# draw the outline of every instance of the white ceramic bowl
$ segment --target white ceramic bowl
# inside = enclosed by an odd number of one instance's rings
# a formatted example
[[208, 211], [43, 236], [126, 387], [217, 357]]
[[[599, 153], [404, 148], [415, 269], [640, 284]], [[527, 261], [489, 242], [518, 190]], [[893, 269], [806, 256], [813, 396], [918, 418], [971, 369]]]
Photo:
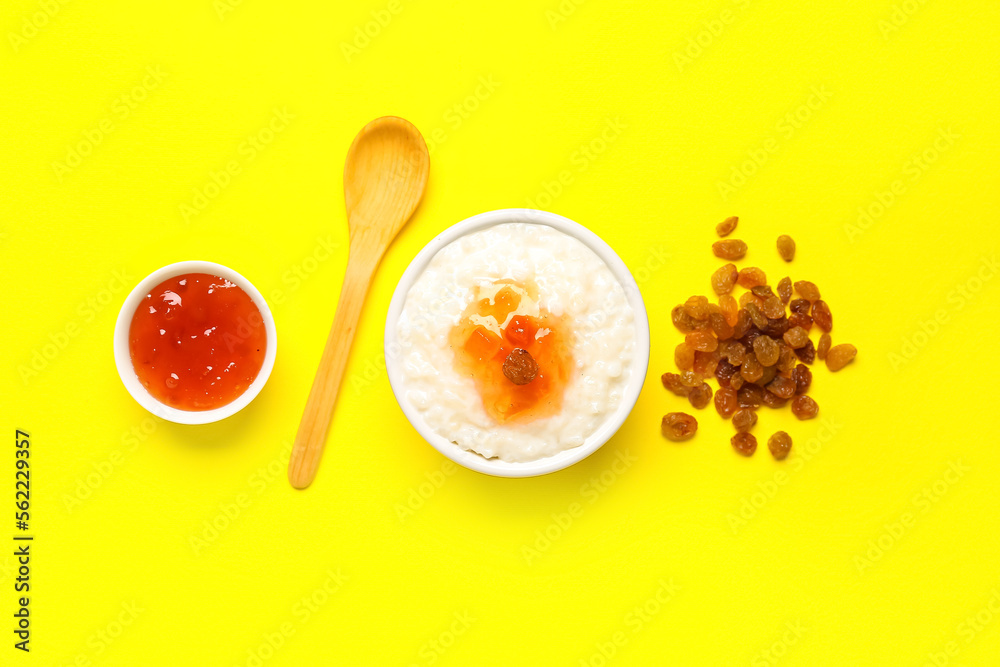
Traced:
[[[153, 414], [169, 421], [182, 424], [204, 424], [218, 421], [234, 414], [250, 403], [262, 389], [273, 368], [276, 352], [276, 330], [271, 312], [261, 293], [246, 279], [234, 270], [216, 263], [204, 261], [182, 261], [165, 266], [146, 277], [126, 297], [117, 319], [114, 334], [114, 355], [117, 368], [123, 383], [128, 391], [137, 402]], [[265, 327], [267, 345], [262, 366], [255, 379], [243, 394], [228, 404], [211, 410], [197, 411], [181, 410], [164, 404], [150, 394], [137, 378], [131, 359], [129, 345], [129, 331], [134, 312], [144, 297], [158, 284], [172, 277], [188, 273], [205, 273], [221, 277], [237, 285], [250, 296], [262, 316]]]
[[[445, 456], [459, 464], [476, 471], [502, 477], [528, 477], [550, 473], [567, 467], [585, 458], [597, 450], [617, 432], [634, 407], [644, 382], [649, 360], [650, 342], [647, 314], [637, 284], [623, 261], [601, 238], [586, 228], [564, 217], [552, 213], [528, 209], [504, 209], [473, 216], [449, 228], [425, 246], [412, 261], [400, 279], [390, 303], [385, 330], [385, 352], [388, 378], [397, 401], [408, 420], [423, 438]], [[463, 449], [429, 427], [418, 410], [405, 399], [405, 383], [400, 364], [397, 324], [410, 288], [440, 250], [462, 236], [496, 225], [511, 222], [547, 225], [579, 240], [604, 261], [623, 288], [633, 312], [636, 335], [633, 372], [625, 388], [618, 408], [582, 445], [539, 460], [528, 462], [508, 462], [497, 459], [487, 459], [476, 453]]]

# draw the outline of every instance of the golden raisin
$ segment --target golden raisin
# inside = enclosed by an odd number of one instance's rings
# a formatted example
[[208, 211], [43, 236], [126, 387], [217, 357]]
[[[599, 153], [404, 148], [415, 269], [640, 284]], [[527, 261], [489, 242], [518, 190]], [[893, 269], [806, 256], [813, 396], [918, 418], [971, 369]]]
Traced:
[[748, 304], [752, 303], [759, 307], [763, 306], [763, 300], [758, 297], [750, 291], [741, 294], [738, 302], [741, 308], [745, 308]]
[[777, 240], [777, 250], [782, 259], [788, 262], [793, 260], [796, 248], [794, 240], [789, 235], [780, 235]]
[[742, 365], [740, 375], [748, 382], [754, 382], [762, 377], [763, 371], [763, 367], [754, 354], [748, 353], [746, 356]]
[[747, 267], [739, 270], [737, 281], [739, 285], [749, 290], [754, 287], [766, 285], [767, 281], [764, 271], [756, 267]]
[[781, 317], [774, 319], [769, 319], [769, 324], [761, 331], [764, 333], [774, 338], [780, 338], [789, 328], [789, 321], [783, 314]]
[[815, 347], [810, 339], [804, 346], [794, 350], [796, 356], [803, 362], [807, 364], [812, 364], [815, 357]]
[[685, 338], [685, 342], [688, 346], [697, 351], [701, 351], [710, 352], [715, 350], [718, 346], [718, 342], [714, 335], [709, 331], [705, 330], [699, 330], [688, 334]]
[[736, 239], [726, 239], [726, 240], [714, 242], [712, 248], [714, 253], [717, 257], [728, 260], [737, 260], [743, 258], [746, 254], [747, 250], [747, 246], [744, 241]]
[[783, 304], [788, 304], [793, 292], [792, 283], [790, 277], [786, 276], [779, 281], [776, 288], [777, 293]]
[[676, 346], [674, 356], [675, 363], [680, 370], [691, 370], [693, 367], [695, 351], [685, 343], [682, 343]]
[[719, 295], [729, 294], [735, 285], [738, 277], [738, 272], [737, 268], [734, 264], [730, 263], [721, 267], [714, 272], [711, 278], [711, 284], [714, 292]]
[[796, 417], [801, 420], [813, 419], [818, 413], [818, 404], [812, 398], [807, 395], [798, 395], [792, 401], [791, 410]]
[[533, 381], [537, 376], [539, 369], [538, 365], [529, 352], [520, 348], [514, 348], [508, 355], [503, 363], [502, 372], [507, 379], [514, 384], [520, 386], [525, 385]]
[[731, 377], [730, 381], [730, 385], [733, 389], [738, 390], [745, 384], [745, 380], [740, 373], [736, 373]]
[[719, 237], [725, 237], [734, 231], [738, 223], [738, 216], [732, 216], [727, 218], [716, 226], [716, 231]]
[[762, 377], [754, 383], [761, 387], [766, 387], [778, 374], [776, 366], [765, 366], [763, 369]]
[[788, 401], [789, 399], [781, 398], [769, 391], [766, 391], [763, 396], [763, 405], [773, 409], [782, 408]]
[[817, 357], [821, 360], [825, 360], [828, 352], [831, 346], [832, 341], [831, 337], [828, 333], [824, 333], [820, 338], [816, 350]]
[[777, 460], [784, 460], [788, 455], [792, 446], [792, 440], [788, 433], [783, 431], [778, 431], [771, 436], [768, 441], [768, 447], [773, 457]]
[[770, 286], [766, 285], [758, 285], [751, 288], [750, 291], [756, 296], [760, 299], [766, 301], [767, 297], [775, 296]]
[[733, 337], [733, 327], [729, 324], [724, 316], [720, 313], [712, 313], [709, 318], [711, 329], [715, 334], [719, 341], [726, 341]]
[[776, 320], [785, 317], [785, 310], [784, 305], [777, 296], [773, 295], [765, 299], [765, 300], [761, 310], [770, 320]]
[[698, 321], [703, 320], [707, 320], [709, 313], [709, 305], [707, 297], [701, 295], [697, 295], [689, 298], [685, 303], [683, 307], [685, 313], [693, 319]]
[[809, 340], [808, 334], [806, 330], [800, 326], [794, 326], [787, 331], [783, 337], [784, 342], [791, 348], [796, 349], [803, 347]]
[[684, 384], [681, 379], [680, 375], [668, 372], [663, 374], [661, 377], [661, 381], [666, 389], [679, 396], [685, 397], [691, 392], [691, 387]]
[[733, 337], [738, 339], [744, 337], [752, 327], [752, 323], [749, 312], [744, 308], [739, 311], [736, 324], [734, 326], [734, 332]]
[[739, 367], [730, 363], [729, 361], [723, 358], [719, 360], [715, 372], [715, 376], [721, 388], [722, 387], [729, 387], [733, 376], [739, 372]]
[[830, 348], [826, 357], [826, 363], [830, 371], [834, 372], [838, 371], [848, 364], [853, 361], [857, 354], [857, 349], [854, 345], [848, 344], [840, 344]]
[[831, 331], [832, 327], [832, 315], [828, 305], [824, 300], [817, 300], [812, 306], [811, 315], [815, 323], [825, 332]]
[[743, 433], [748, 432], [756, 423], [758, 418], [754, 410], [747, 408], [742, 408], [735, 411], [732, 418], [732, 422], [734, 427], [738, 432]]
[[798, 361], [793, 349], [786, 345], [783, 344], [777, 365], [778, 370], [782, 372], [790, 372], [795, 366]]
[[718, 360], [715, 352], [710, 352], [696, 351], [693, 371], [701, 377], [707, 377], [713, 375], [716, 369]]
[[742, 365], [747, 351], [743, 344], [738, 341], [728, 341], [726, 349], [726, 355], [730, 364], [737, 366]]
[[793, 313], [788, 319], [791, 328], [798, 327], [803, 328], [806, 332], [810, 331], [813, 324], [812, 318], [808, 315], [800, 313]]
[[793, 299], [789, 304], [789, 309], [792, 314], [803, 314], [808, 315], [811, 305], [807, 299]]
[[734, 297], [728, 294], [721, 296], [719, 300], [720, 312], [725, 318], [727, 322], [731, 326], [735, 327], [738, 317], [739, 307], [738, 303]]
[[788, 399], [795, 395], [797, 384], [793, 379], [788, 378], [778, 375], [766, 386], [767, 391], [783, 399]]
[[747, 457], [752, 456], [756, 449], [757, 443], [755, 436], [749, 433], [741, 432], [732, 437], [731, 442], [734, 449], [740, 454]]
[[712, 399], [713, 392], [712, 391], [711, 386], [704, 382], [692, 389], [688, 396], [689, 401], [694, 408], [698, 409], [702, 409], [706, 407]]
[[673, 441], [683, 441], [692, 438], [695, 434], [698, 427], [697, 420], [692, 416], [682, 412], [673, 412], [665, 415], [662, 420], [661, 427], [661, 431], [666, 438]]
[[[690, 388], [698, 386], [703, 380], [702, 376], [694, 370], [682, 372], [679, 377], [682, 384]], [[697, 352], [696, 354], [696, 362], [697, 360]]]
[[759, 307], [752, 303], [748, 303], [745, 309], [748, 312], [753, 323], [759, 330], [767, 327], [769, 323], [768, 318], [764, 314]]
[[678, 305], [671, 312], [672, 321], [675, 327], [683, 333], [689, 333], [697, 329], [704, 327], [705, 323], [694, 320], [685, 310], [683, 305]]
[[737, 396], [737, 392], [730, 387], [722, 387], [715, 393], [714, 400], [715, 406], [718, 414], [724, 418], [730, 418], [738, 408]]
[[763, 401], [763, 397], [765, 392], [758, 384], [746, 383], [737, 391], [738, 403], [742, 408], [757, 408]]
[[776, 340], [766, 335], [761, 335], [754, 339], [753, 344], [754, 352], [761, 365], [766, 367], [773, 366], [777, 363], [780, 353], [780, 349]]
[[803, 280], [795, 282], [794, 285], [795, 290], [802, 298], [812, 302], [814, 302], [820, 299], [820, 293], [818, 287], [812, 282]]
[[807, 393], [812, 381], [812, 372], [808, 367], [800, 363], [792, 372], [791, 376], [795, 383], [795, 394], [801, 395]]

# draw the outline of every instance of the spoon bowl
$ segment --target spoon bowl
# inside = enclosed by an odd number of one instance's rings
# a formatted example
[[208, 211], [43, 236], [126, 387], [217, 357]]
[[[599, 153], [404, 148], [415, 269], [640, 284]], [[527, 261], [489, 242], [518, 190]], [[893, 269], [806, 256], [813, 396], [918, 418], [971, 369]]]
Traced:
[[429, 155], [425, 142], [417, 129], [406, 120], [396, 117], [383, 117], [369, 123], [357, 136], [349, 149], [344, 172], [345, 203], [352, 240], [358, 231], [369, 230], [389, 236], [389, 243], [396, 236], [415, 210], [425, 189], [429, 171]]

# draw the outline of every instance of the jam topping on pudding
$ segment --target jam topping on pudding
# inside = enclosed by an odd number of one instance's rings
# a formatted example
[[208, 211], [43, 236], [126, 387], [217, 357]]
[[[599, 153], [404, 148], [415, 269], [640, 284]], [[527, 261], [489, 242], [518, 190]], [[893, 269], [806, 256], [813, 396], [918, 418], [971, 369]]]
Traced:
[[449, 341], [455, 353], [455, 367], [460, 374], [472, 377], [486, 412], [497, 422], [527, 422], [559, 412], [572, 365], [570, 331], [564, 318], [555, 316], [539, 307], [537, 289], [533, 284], [523, 284], [510, 280], [501, 280], [475, 288], [478, 293], [449, 334]]

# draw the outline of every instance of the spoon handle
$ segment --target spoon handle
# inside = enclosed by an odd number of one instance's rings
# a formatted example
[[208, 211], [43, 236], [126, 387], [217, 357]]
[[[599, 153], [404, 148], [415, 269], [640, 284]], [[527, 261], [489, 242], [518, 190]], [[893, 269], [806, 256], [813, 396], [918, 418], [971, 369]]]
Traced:
[[350, 252], [346, 272], [334, 320], [309, 394], [290, 457], [288, 474], [291, 485], [300, 489], [308, 487], [315, 477], [324, 448], [327, 434], [363, 305], [374, 271], [373, 263], [359, 253]]

